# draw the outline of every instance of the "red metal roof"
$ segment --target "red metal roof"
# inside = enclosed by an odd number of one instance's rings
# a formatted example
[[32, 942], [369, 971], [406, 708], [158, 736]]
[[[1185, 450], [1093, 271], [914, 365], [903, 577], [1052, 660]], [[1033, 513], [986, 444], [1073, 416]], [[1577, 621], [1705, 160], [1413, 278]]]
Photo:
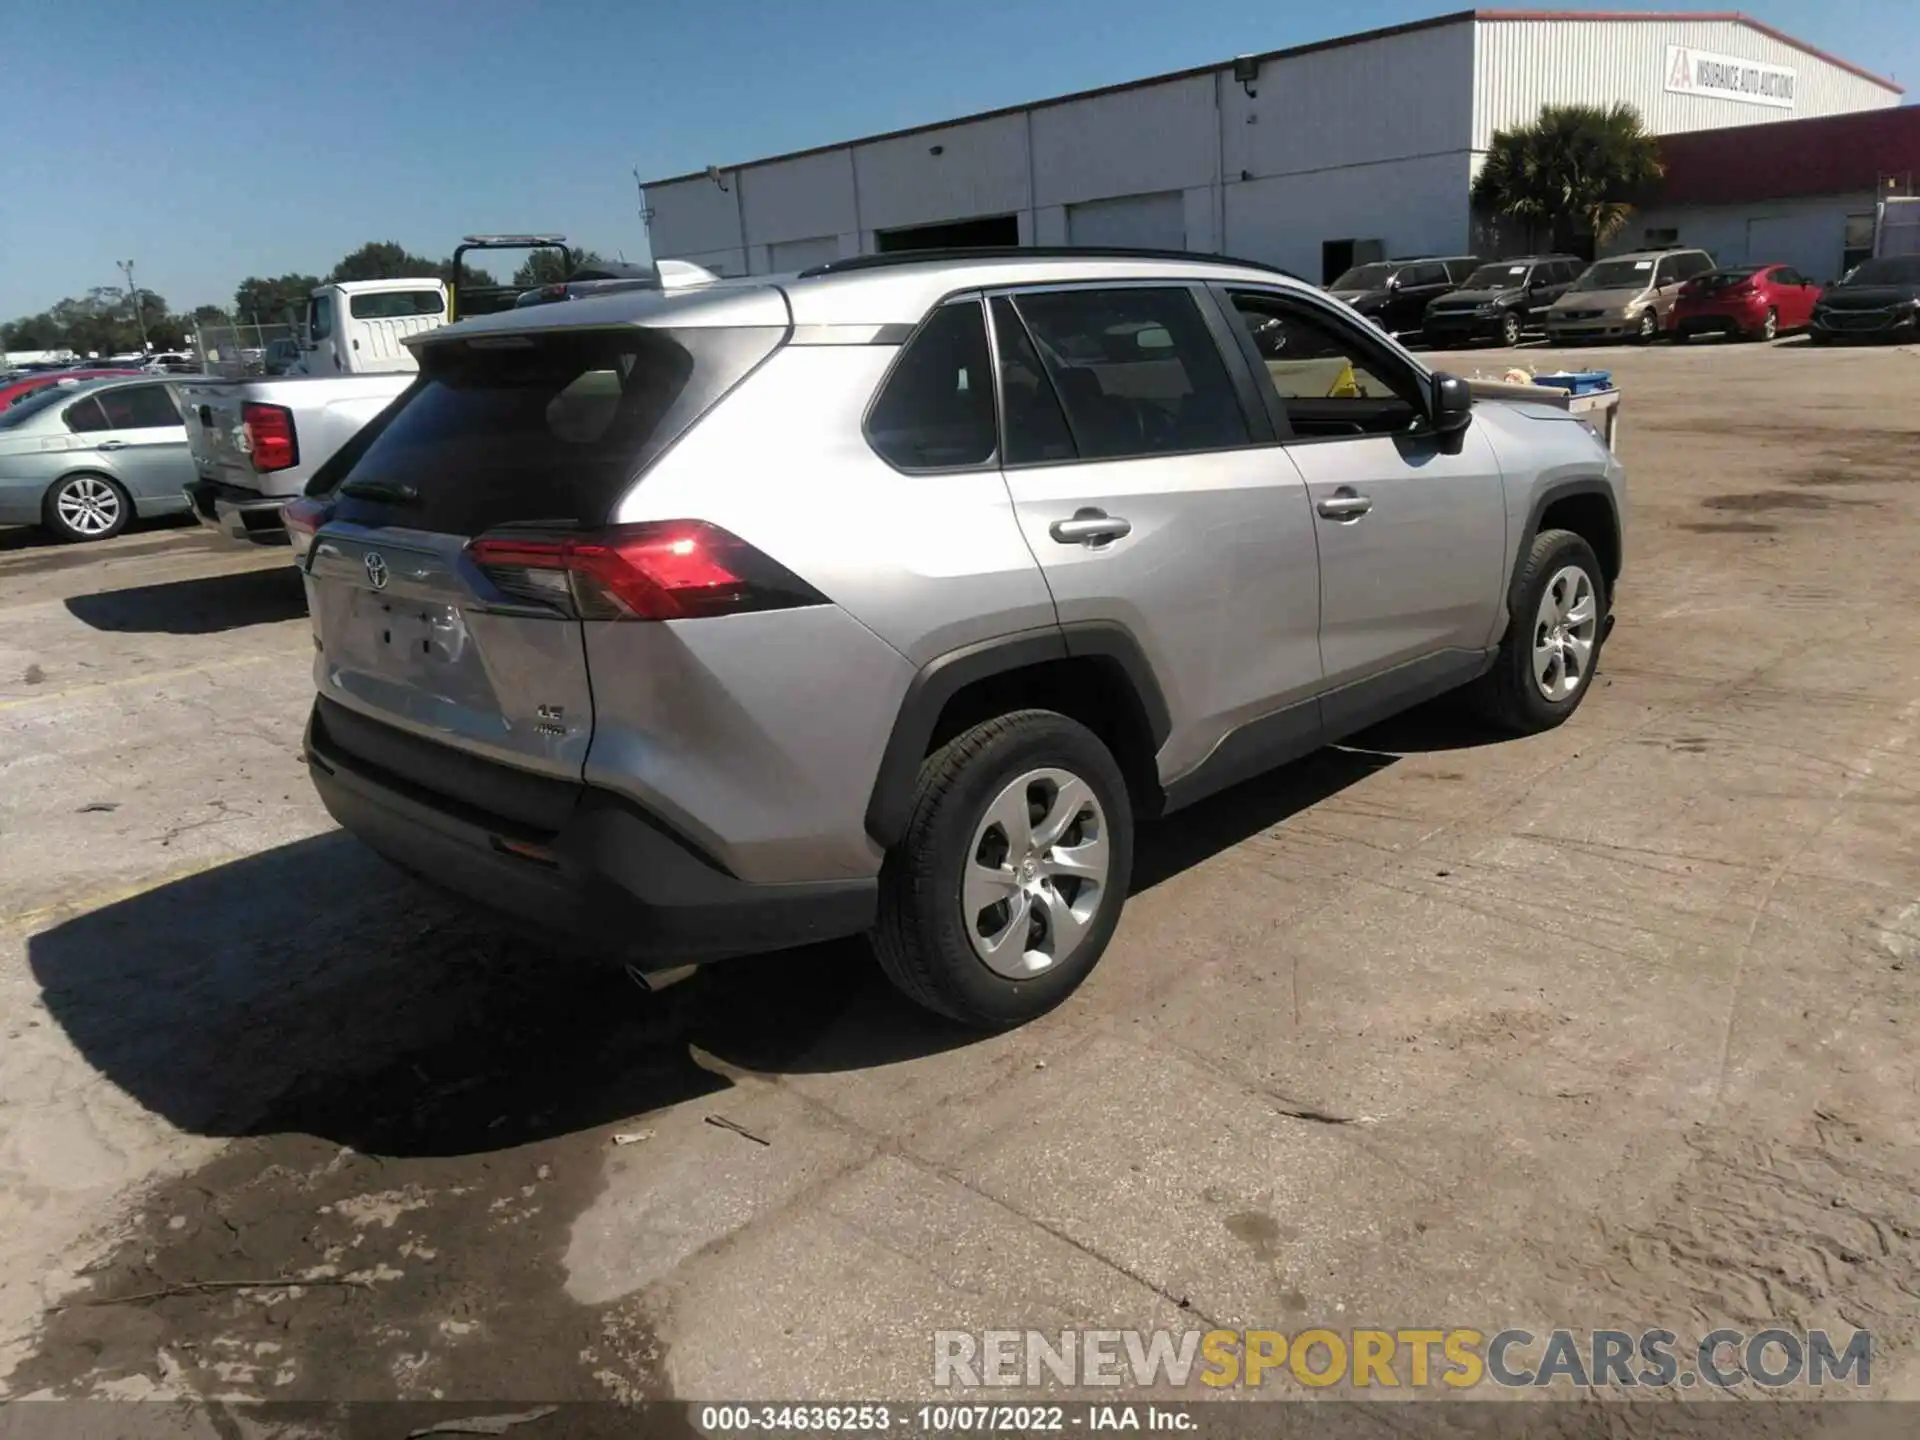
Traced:
[[1658, 141], [1667, 172], [1659, 193], [1659, 204], [1715, 205], [1876, 190], [1883, 175], [1920, 176], [1920, 106], [1901, 106], [1828, 117], [1767, 123], [1666, 135]]

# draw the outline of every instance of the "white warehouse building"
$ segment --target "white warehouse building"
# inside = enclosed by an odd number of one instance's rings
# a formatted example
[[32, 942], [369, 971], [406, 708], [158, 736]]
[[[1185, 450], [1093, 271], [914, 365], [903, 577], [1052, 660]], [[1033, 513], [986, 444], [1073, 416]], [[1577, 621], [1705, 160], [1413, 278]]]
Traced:
[[1353, 263], [1390, 256], [1463, 254], [1490, 248], [1469, 215], [1469, 187], [1495, 132], [1532, 121], [1543, 103], [1633, 103], [1656, 135], [1846, 113], [1897, 105], [1901, 87], [1742, 15], [1467, 11], [991, 112], [645, 183], [652, 253], [694, 261], [725, 274], [777, 273], [855, 254], [948, 245], [1106, 244], [1227, 252], [1324, 280]]

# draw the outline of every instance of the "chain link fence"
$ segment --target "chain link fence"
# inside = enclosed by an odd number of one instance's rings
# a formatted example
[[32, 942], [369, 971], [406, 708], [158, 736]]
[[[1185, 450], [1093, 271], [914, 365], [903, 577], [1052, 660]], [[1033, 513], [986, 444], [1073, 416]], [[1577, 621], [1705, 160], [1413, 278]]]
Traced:
[[196, 322], [194, 344], [201, 366], [206, 373], [234, 377], [286, 373], [299, 358], [298, 330], [290, 324], [247, 324], [221, 325]]

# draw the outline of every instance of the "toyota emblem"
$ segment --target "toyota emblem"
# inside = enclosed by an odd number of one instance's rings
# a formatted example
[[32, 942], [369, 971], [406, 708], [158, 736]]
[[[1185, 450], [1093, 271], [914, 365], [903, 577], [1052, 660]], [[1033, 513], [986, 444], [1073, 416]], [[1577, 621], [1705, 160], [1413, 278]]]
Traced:
[[383, 557], [378, 552], [367, 552], [364, 557], [364, 566], [368, 580], [376, 590], [383, 590], [387, 586], [390, 574], [388, 566]]

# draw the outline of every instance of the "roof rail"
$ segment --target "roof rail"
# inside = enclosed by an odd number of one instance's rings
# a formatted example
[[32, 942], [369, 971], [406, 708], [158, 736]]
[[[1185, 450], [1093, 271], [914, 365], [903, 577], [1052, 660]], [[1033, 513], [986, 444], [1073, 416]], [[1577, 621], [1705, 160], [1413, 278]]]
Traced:
[[1140, 259], [1184, 261], [1228, 265], [1280, 275], [1297, 281], [1302, 278], [1292, 272], [1270, 264], [1213, 253], [1171, 249], [1098, 246], [1048, 246], [953, 247], [892, 252], [835, 259], [799, 271], [801, 279], [915, 264], [1008, 259]]

